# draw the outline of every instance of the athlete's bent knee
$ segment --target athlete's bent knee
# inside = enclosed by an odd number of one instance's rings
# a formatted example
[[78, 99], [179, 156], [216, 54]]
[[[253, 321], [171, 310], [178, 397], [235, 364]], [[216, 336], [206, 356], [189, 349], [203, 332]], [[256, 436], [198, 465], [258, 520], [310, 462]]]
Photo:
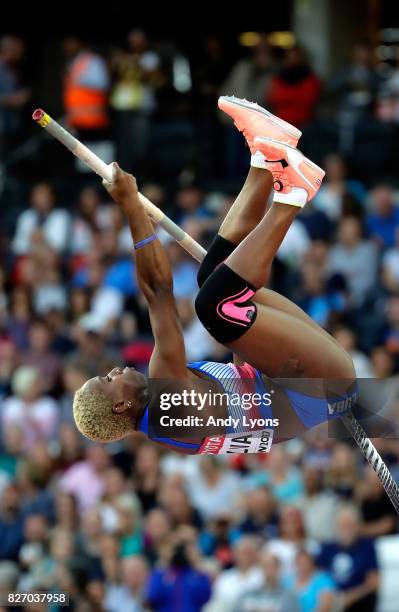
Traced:
[[222, 264], [211, 274], [202, 286], [196, 298], [195, 305], [197, 316], [212, 336], [220, 343], [227, 344], [236, 340], [244, 334], [254, 324], [258, 310], [252, 299], [256, 289], [226, 265]]

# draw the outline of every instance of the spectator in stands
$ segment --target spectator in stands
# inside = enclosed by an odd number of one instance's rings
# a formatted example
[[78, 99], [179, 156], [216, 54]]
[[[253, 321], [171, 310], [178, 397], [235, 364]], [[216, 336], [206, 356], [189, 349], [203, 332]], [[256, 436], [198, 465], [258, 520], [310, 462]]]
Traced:
[[347, 178], [348, 170], [343, 158], [335, 153], [330, 153], [323, 161], [323, 167], [326, 172], [326, 176], [320, 189], [313, 201], [313, 205], [317, 210], [322, 211], [332, 222], [336, 223], [342, 214], [346, 214], [355, 208], [360, 214], [361, 210], [360, 206], [364, 203], [367, 193], [362, 183], [357, 180]]
[[305, 434], [306, 446], [303, 450], [303, 467], [313, 467], [321, 471], [323, 475], [323, 487], [326, 488], [326, 473], [330, 464], [332, 452], [334, 445], [334, 440], [326, 434], [326, 430], [323, 428], [316, 428]]
[[122, 470], [115, 466], [111, 466], [105, 470], [103, 475], [104, 489], [100, 503], [98, 507], [101, 517], [102, 527], [107, 532], [114, 533], [118, 533], [121, 540], [121, 552], [122, 556], [127, 556], [141, 552], [142, 545], [140, 528], [141, 518], [141, 513], [139, 501], [137, 497], [133, 492], [129, 490], [126, 478]]
[[13, 374], [20, 360], [18, 349], [12, 339], [6, 336], [4, 339], [0, 340], [0, 400], [11, 393], [11, 387], [10, 382]]
[[149, 562], [153, 565], [159, 561], [163, 550], [167, 544], [168, 539], [171, 531], [171, 524], [168, 515], [163, 509], [156, 507], [148, 512], [145, 518], [143, 538], [144, 542], [144, 553]]
[[[260, 556], [260, 565], [263, 571], [263, 585], [258, 589], [243, 595], [237, 603], [234, 612], [250, 611], [255, 610], [275, 610], [279, 612], [300, 612], [299, 601], [293, 592], [283, 587], [281, 583], [280, 568], [280, 560], [275, 556], [267, 552], [262, 552]], [[310, 608], [302, 608], [302, 612], [312, 612]]]
[[7, 598], [7, 594], [11, 592], [15, 592], [17, 590], [19, 577], [20, 572], [17, 564], [11, 561], [0, 561], [0, 595], [1, 599]]
[[186, 356], [188, 361], [197, 361], [202, 360], [213, 354], [214, 341], [212, 337], [200, 322], [195, 312], [192, 296], [195, 292], [192, 292], [190, 297], [179, 299], [176, 303], [181, 323], [186, 350]]
[[390, 377], [394, 372], [394, 361], [393, 357], [389, 352], [384, 346], [375, 346], [371, 352], [371, 361], [373, 369], [373, 376], [378, 379], [378, 378], [382, 379]]
[[25, 42], [20, 38], [15, 36], [7, 35], [0, 38], [0, 153], [3, 154], [18, 141], [22, 124], [23, 111], [31, 95], [31, 91], [24, 82], [23, 65], [25, 54]]
[[59, 451], [57, 457], [57, 466], [61, 473], [73, 464], [83, 459], [84, 451], [84, 442], [74, 427], [69, 423], [61, 423], [58, 432]]
[[96, 322], [97, 331], [101, 331], [110, 322], [118, 318], [122, 313], [125, 299], [136, 295], [137, 288], [132, 257], [118, 256], [118, 239], [116, 234], [113, 230], [109, 230], [102, 235], [95, 248], [90, 251], [84, 264], [78, 268], [73, 279], [73, 286], [92, 291], [91, 304], [91, 317], [86, 318]]
[[91, 50], [82, 40], [74, 35], [63, 40], [63, 50], [66, 60], [66, 74], [64, 84], [64, 105], [66, 113], [66, 118], [68, 125], [77, 129], [81, 139], [92, 140], [103, 137], [104, 131], [109, 124], [108, 109], [108, 99], [110, 80], [106, 63], [102, 57]]
[[51, 310], [59, 310], [64, 311], [67, 307], [67, 289], [63, 282], [59, 257], [44, 241], [41, 232], [35, 233], [34, 244], [32, 251], [26, 259], [21, 261], [21, 281], [25, 283], [32, 291], [32, 297], [33, 307], [36, 315], [45, 317]]
[[111, 228], [115, 234], [117, 243], [116, 248], [119, 256], [131, 256], [132, 252], [132, 247], [133, 245], [129, 227], [120, 208], [114, 205], [111, 205], [106, 207], [101, 216], [102, 229]]
[[152, 570], [147, 584], [146, 599], [150, 607], [156, 612], [200, 612], [205, 604], [209, 599], [211, 591], [210, 578], [202, 571], [201, 560], [195, 542], [195, 532], [190, 528], [180, 528], [171, 538], [165, 567], [156, 568]]
[[138, 317], [134, 314], [130, 312], [125, 312], [119, 320], [115, 331], [112, 340], [115, 345], [121, 348], [123, 360], [127, 365], [131, 365], [140, 371], [145, 372], [147, 371], [154, 345], [151, 337], [146, 334], [139, 333], [138, 326]]
[[110, 457], [104, 447], [100, 445], [91, 445], [86, 448], [85, 459], [75, 463], [63, 474], [59, 482], [60, 489], [73, 494], [76, 498], [80, 512], [97, 504], [100, 499], [104, 489], [104, 473], [110, 464]]
[[208, 520], [204, 525], [199, 536], [199, 544], [201, 552], [206, 555], [208, 561], [213, 557], [216, 562], [213, 566], [216, 572], [221, 568], [226, 569], [232, 565], [233, 561], [233, 553], [232, 548], [234, 544], [242, 535], [236, 528], [234, 518], [232, 514], [228, 512], [224, 512]]
[[102, 533], [99, 545], [101, 567], [106, 585], [106, 587], [119, 583], [120, 576], [119, 553], [120, 542], [116, 534], [110, 534]]
[[265, 95], [267, 96], [269, 86], [274, 67], [270, 52], [270, 48], [265, 36], [259, 34], [257, 44], [252, 48], [250, 56], [240, 60], [233, 66], [225, 81], [221, 85], [220, 92], [225, 95], [228, 92], [234, 92], [234, 95], [240, 98], [246, 98], [260, 104], [264, 103]]
[[49, 526], [46, 517], [41, 514], [32, 514], [27, 517], [24, 526], [24, 543], [19, 552], [19, 560], [22, 567], [23, 571], [19, 584], [19, 588], [28, 591], [33, 591], [43, 578], [41, 571], [41, 563], [47, 551], [47, 547], [49, 532]]
[[32, 321], [29, 332], [29, 349], [24, 354], [22, 358], [22, 364], [25, 365], [35, 367], [40, 371], [43, 392], [49, 392], [53, 390], [58, 380], [61, 368], [61, 363], [57, 354], [51, 350], [51, 334], [49, 329], [44, 320], [39, 319]]
[[271, 492], [276, 499], [285, 504], [296, 503], [301, 497], [303, 493], [303, 489], [302, 476], [300, 472], [293, 464], [293, 460], [283, 446], [277, 445], [272, 450], [268, 457], [267, 469], [264, 468], [249, 475], [248, 480], [249, 484], [265, 484], [270, 487]]
[[378, 266], [378, 252], [375, 244], [362, 238], [362, 226], [361, 221], [356, 217], [352, 216], [348, 216], [341, 219], [338, 229], [338, 243], [331, 248], [329, 255], [329, 259], [328, 266], [330, 273], [338, 273], [343, 275], [346, 280], [350, 294], [351, 299], [353, 306], [361, 306], [365, 301], [370, 296], [376, 285]]
[[142, 508], [146, 512], [155, 507], [158, 493], [161, 481], [161, 475], [159, 459], [159, 455], [156, 448], [150, 444], [143, 444], [137, 451], [134, 470], [135, 482], [135, 491], [140, 501]]
[[[314, 466], [306, 466], [303, 471], [304, 485], [304, 495], [299, 504], [303, 517], [306, 534], [311, 539], [320, 542], [327, 542], [332, 540], [335, 534], [334, 525], [334, 519], [337, 511], [338, 503], [338, 498], [334, 493], [323, 488], [323, 480], [321, 471]], [[317, 515], [317, 521], [314, 520]]]
[[1, 442], [2, 452], [0, 452], [0, 495], [6, 483], [14, 478], [16, 474], [24, 453], [25, 452], [23, 432], [20, 427], [13, 425], [7, 425], [2, 431], [2, 438]]
[[174, 294], [177, 300], [184, 298], [193, 298], [197, 290], [197, 277], [198, 265], [186, 253], [177, 242], [171, 241], [167, 246], [167, 251], [172, 267]]
[[[102, 284], [105, 272], [105, 267], [102, 261], [102, 254], [97, 244], [93, 249], [86, 253], [85, 260], [82, 265], [78, 266], [72, 277], [71, 306], [71, 312], [72, 318], [76, 318], [80, 315], [84, 314], [87, 310], [88, 294], [89, 291], [94, 291], [98, 286]], [[77, 297], [77, 304], [75, 304], [75, 288], [83, 290]], [[83, 310], [83, 303], [86, 308]]]
[[301, 612], [309, 612], [332, 611], [338, 603], [338, 598], [335, 590], [335, 586], [331, 577], [327, 572], [317, 570], [312, 556], [308, 551], [301, 549], [298, 553], [296, 559], [297, 574], [294, 581], [291, 582], [291, 587], [299, 600]]
[[349, 326], [341, 325], [337, 325], [333, 331], [333, 335], [339, 344], [344, 347], [351, 357], [353, 362], [357, 378], [368, 378], [373, 376], [372, 367], [369, 358], [361, 351], [357, 347], [357, 338], [355, 333]]
[[399, 118], [399, 54], [397, 48], [395, 47], [396, 54], [395, 61], [395, 65], [389, 77], [383, 85], [382, 98], [381, 110], [385, 111], [383, 117], [387, 116], [389, 120], [394, 121], [398, 124]]
[[98, 558], [100, 554], [102, 540], [101, 537], [105, 530], [99, 506], [95, 505], [85, 510], [81, 514], [81, 519], [79, 522], [80, 530], [76, 539], [82, 552], [89, 558], [93, 560]]
[[127, 40], [127, 50], [116, 50], [111, 58], [111, 69], [113, 76], [113, 84], [111, 94], [111, 107], [115, 111], [117, 154], [120, 164], [128, 169], [135, 167], [137, 173], [137, 165], [145, 161], [149, 145], [151, 133], [151, 117], [157, 106], [156, 91], [163, 81], [161, 69], [161, 59], [158, 53], [151, 48], [150, 40], [144, 31], [137, 29], [130, 31]]
[[399, 228], [396, 228], [395, 235], [395, 243], [392, 247], [387, 249], [382, 258], [382, 281], [385, 288], [391, 293], [399, 294]]
[[389, 499], [385, 493], [384, 489], [374, 469], [367, 464], [364, 468], [364, 479], [362, 479], [360, 491], [361, 501], [361, 513], [363, 521], [362, 530], [362, 535], [370, 538], [374, 538], [395, 533], [397, 522], [397, 515]]
[[188, 484], [190, 493], [190, 497], [195, 507], [197, 508], [204, 518], [210, 518], [226, 511], [231, 511], [237, 501], [238, 485], [238, 477], [232, 472], [227, 470], [224, 465], [213, 456], [209, 455], [200, 458], [199, 473], [194, 482], [190, 480]]
[[72, 424], [73, 420], [72, 407], [73, 399], [73, 395], [78, 388], [88, 379], [89, 375], [80, 362], [76, 359], [72, 359], [68, 362], [66, 362], [63, 368], [62, 384], [64, 392], [59, 400], [60, 408], [60, 423], [64, 422]]
[[10, 301], [8, 311], [8, 316], [6, 320], [6, 333], [15, 344], [18, 349], [26, 349], [28, 345], [28, 333], [31, 317], [33, 313], [33, 307], [30, 293], [27, 287], [17, 285], [11, 290]]
[[61, 308], [51, 307], [45, 314], [44, 319], [52, 335], [52, 349], [64, 359], [73, 349], [74, 345], [70, 337], [67, 319], [67, 309], [61, 311]]
[[361, 525], [359, 513], [355, 507], [348, 506], [341, 509], [337, 515], [336, 523], [337, 531], [336, 541], [322, 546], [317, 561], [320, 566], [331, 572], [333, 579], [342, 595], [345, 612], [374, 612], [376, 603], [379, 577], [377, 559], [373, 541], [360, 536]]
[[68, 245], [70, 224], [69, 215], [66, 210], [55, 207], [56, 203], [55, 192], [49, 183], [39, 183], [32, 188], [30, 199], [30, 208], [22, 212], [17, 219], [16, 229], [12, 244], [12, 249], [15, 255], [25, 255], [32, 251], [34, 234], [40, 229], [46, 243], [56, 252], [60, 253], [64, 252]]
[[141, 525], [141, 515], [137, 500], [126, 493], [125, 496], [121, 495], [115, 504], [117, 515], [117, 519], [116, 530], [120, 538], [121, 544], [120, 555], [124, 557], [142, 553], [143, 547], [143, 541]]
[[29, 366], [20, 366], [13, 375], [12, 386], [14, 395], [4, 400], [0, 415], [3, 429], [10, 425], [18, 426], [23, 431], [25, 448], [31, 448], [36, 440], [45, 439], [50, 440], [54, 435], [58, 420], [58, 413], [56, 401], [49, 396], [43, 395], [43, 386], [39, 369]]
[[18, 490], [15, 484], [10, 483], [3, 491], [0, 500], [0, 560], [8, 560], [13, 561], [18, 559], [19, 551], [23, 543], [23, 516], [21, 510], [21, 502]]
[[[133, 260], [125, 257], [115, 257], [114, 261], [108, 269], [105, 275], [103, 286], [99, 288], [92, 300], [92, 305], [93, 311], [104, 315], [104, 319], [117, 318], [122, 314], [123, 308], [123, 299], [135, 296], [137, 292], [136, 278]], [[102, 304], [104, 300], [116, 302], [111, 309], [109, 306], [105, 310]], [[112, 240], [117, 239], [114, 234]], [[117, 247], [117, 241], [113, 244]]]
[[[270, 51], [270, 47], [265, 35], [258, 35], [258, 42], [251, 50], [251, 55], [239, 60], [232, 68], [219, 90], [221, 95], [233, 93], [237, 97], [264, 104], [265, 97], [267, 98], [271, 80], [275, 67]], [[224, 157], [226, 161], [226, 170], [229, 177], [237, 179], [237, 177], [246, 173], [247, 159], [246, 152], [242, 144], [241, 136], [234, 127], [232, 123], [224, 114], [220, 114], [220, 119], [225, 125]]]
[[78, 324], [72, 329], [73, 339], [76, 344], [76, 350], [72, 356], [90, 376], [95, 368], [105, 375], [113, 363], [121, 363], [119, 352], [113, 347], [108, 346], [106, 340], [106, 322], [104, 318], [93, 313], [89, 313], [80, 319]]
[[262, 588], [264, 576], [261, 568], [259, 565], [259, 542], [255, 536], [242, 536], [233, 546], [233, 560], [234, 564], [232, 568], [222, 571], [216, 579], [213, 586], [212, 594], [212, 598], [206, 608], [206, 612], [233, 612], [236, 608], [237, 603], [241, 597], [258, 589]]
[[277, 537], [272, 539], [266, 543], [265, 549], [277, 557], [281, 564], [281, 570], [283, 579], [291, 579], [295, 573], [295, 560], [299, 549], [307, 544], [307, 535], [305, 531], [303, 516], [301, 510], [295, 507], [286, 505], [280, 509], [279, 518], [279, 533]]
[[79, 519], [77, 509], [76, 499], [74, 495], [61, 490], [57, 492], [55, 500], [55, 512], [56, 522], [59, 526], [72, 531], [75, 529]]
[[344, 311], [346, 306], [347, 300], [343, 291], [340, 291], [332, 287], [330, 288], [326, 278], [326, 270], [316, 262], [310, 261], [303, 264], [301, 272], [302, 282], [302, 286], [296, 299], [299, 306], [313, 319], [322, 326], [326, 327], [333, 314]]
[[372, 105], [381, 83], [381, 79], [376, 70], [374, 63], [374, 47], [367, 41], [358, 41], [352, 48], [351, 60], [344, 67], [340, 68], [327, 84], [327, 90], [329, 94], [335, 96], [339, 109], [343, 111], [351, 112], [355, 118], [365, 116], [370, 112]]
[[[6, 315], [7, 309], [7, 303], [8, 301], [7, 296], [5, 290], [5, 271], [0, 265], [0, 324], [2, 323]], [[1, 339], [1, 334], [0, 337]]]
[[178, 482], [173, 482], [171, 477], [168, 479], [163, 479], [159, 493], [158, 498], [160, 505], [164, 508], [167, 513], [168, 517], [174, 528], [187, 524], [192, 525], [198, 528], [202, 527], [203, 521], [202, 515], [199, 509], [192, 502], [188, 494], [182, 484]]
[[31, 452], [31, 458], [24, 460], [19, 467], [16, 480], [19, 490], [21, 498], [21, 508], [25, 517], [31, 514], [40, 514], [46, 517], [49, 524], [53, 525], [55, 516], [54, 507], [54, 497], [53, 493], [48, 486], [52, 475], [52, 471], [51, 459], [48, 454], [47, 446], [43, 447], [39, 450], [40, 454], [43, 450], [45, 456], [41, 458], [34, 456], [38, 449], [33, 448]]
[[226, 78], [226, 74], [229, 69], [229, 59], [227, 51], [220, 38], [215, 35], [207, 35], [202, 48], [194, 60], [193, 73], [193, 91], [195, 98], [195, 110], [199, 117], [199, 129], [198, 133], [200, 153], [199, 158], [204, 173], [211, 176], [217, 175], [221, 168], [220, 133], [221, 129], [217, 109], [217, 101], [220, 84]]
[[386, 184], [379, 184], [372, 191], [372, 208], [370, 212], [367, 216], [367, 229], [370, 237], [374, 239], [381, 248], [392, 248], [395, 244], [395, 235], [399, 227], [399, 206], [395, 203], [393, 190], [391, 186]]
[[210, 215], [205, 206], [203, 190], [197, 185], [193, 184], [188, 184], [177, 191], [175, 198], [175, 202], [177, 209], [177, 222], [182, 225], [188, 220], [190, 220], [194, 218], [203, 221], [208, 219]]
[[69, 323], [74, 323], [78, 321], [82, 317], [89, 312], [90, 308], [90, 289], [83, 287], [72, 287], [69, 292], [69, 308], [68, 317]]
[[256, 534], [261, 535], [266, 539], [277, 536], [277, 525], [278, 519], [276, 502], [269, 488], [265, 486], [259, 486], [246, 492], [244, 503], [244, 515], [239, 525], [239, 529], [242, 533], [249, 534]]
[[395, 365], [399, 360], [399, 296], [394, 295], [387, 300], [386, 308], [387, 312], [386, 316], [387, 320], [387, 328], [384, 336], [385, 338], [385, 347], [391, 354], [395, 360]]
[[51, 533], [48, 553], [42, 561], [38, 569], [43, 577], [38, 587], [42, 589], [57, 589], [62, 590], [63, 585], [67, 586], [67, 590], [71, 593], [75, 591], [71, 584], [68, 575], [68, 570], [71, 566], [72, 562], [76, 556], [75, 540], [72, 532], [60, 527], [56, 526]]
[[138, 555], [134, 555], [122, 558], [119, 563], [121, 583], [109, 585], [106, 589], [106, 596], [104, 602], [107, 612], [120, 612], [121, 610], [128, 612], [140, 612], [143, 608], [145, 597], [145, 588], [148, 577], [148, 566], [146, 560], [142, 557]]
[[78, 265], [79, 261], [79, 256], [83, 258], [85, 254], [89, 251], [93, 244], [93, 234], [99, 231], [101, 220], [101, 201], [99, 191], [95, 186], [87, 186], [79, 193], [78, 210], [75, 214], [72, 220], [71, 237], [71, 241], [69, 246], [71, 254], [76, 256], [76, 263], [72, 261], [74, 267]]
[[286, 51], [284, 56], [281, 70], [272, 77], [266, 96], [266, 103], [270, 106], [273, 113], [279, 117], [301, 129], [313, 119], [317, 102], [320, 94], [320, 80], [310, 67], [304, 50], [299, 45], [295, 45]]
[[329, 466], [326, 475], [326, 485], [334, 491], [338, 496], [344, 500], [351, 500], [356, 492], [359, 478], [356, 463], [356, 457], [353, 449], [343, 442], [338, 442], [333, 448]]

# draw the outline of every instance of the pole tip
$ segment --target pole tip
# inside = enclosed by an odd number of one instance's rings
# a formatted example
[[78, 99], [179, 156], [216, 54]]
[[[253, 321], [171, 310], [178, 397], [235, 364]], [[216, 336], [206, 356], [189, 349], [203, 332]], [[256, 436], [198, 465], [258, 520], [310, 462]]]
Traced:
[[32, 116], [33, 120], [37, 122], [38, 122], [44, 117], [45, 113], [42, 109], [37, 109], [33, 112]]

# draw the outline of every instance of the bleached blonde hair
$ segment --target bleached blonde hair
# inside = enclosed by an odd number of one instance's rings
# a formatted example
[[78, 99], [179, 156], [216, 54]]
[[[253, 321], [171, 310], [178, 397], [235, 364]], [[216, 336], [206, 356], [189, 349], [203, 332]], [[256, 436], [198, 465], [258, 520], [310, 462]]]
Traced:
[[78, 429], [84, 436], [94, 441], [104, 443], [115, 441], [123, 438], [133, 432], [132, 419], [128, 411], [121, 413], [116, 413], [112, 410], [114, 404], [112, 398], [104, 392], [100, 390], [93, 391], [88, 388], [83, 387], [75, 392], [73, 404], [73, 413], [75, 422]]

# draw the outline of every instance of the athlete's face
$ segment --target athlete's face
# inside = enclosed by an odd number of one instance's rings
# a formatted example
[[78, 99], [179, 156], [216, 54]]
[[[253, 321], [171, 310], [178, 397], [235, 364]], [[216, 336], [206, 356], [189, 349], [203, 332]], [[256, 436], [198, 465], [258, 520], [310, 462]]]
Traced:
[[131, 367], [116, 367], [109, 372], [106, 376], [93, 378], [86, 382], [85, 386], [90, 388], [93, 391], [100, 390], [111, 398], [113, 402], [113, 411], [118, 414], [129, 411], [135, 420], [148, 400], [148, 382], [145, 376]]

